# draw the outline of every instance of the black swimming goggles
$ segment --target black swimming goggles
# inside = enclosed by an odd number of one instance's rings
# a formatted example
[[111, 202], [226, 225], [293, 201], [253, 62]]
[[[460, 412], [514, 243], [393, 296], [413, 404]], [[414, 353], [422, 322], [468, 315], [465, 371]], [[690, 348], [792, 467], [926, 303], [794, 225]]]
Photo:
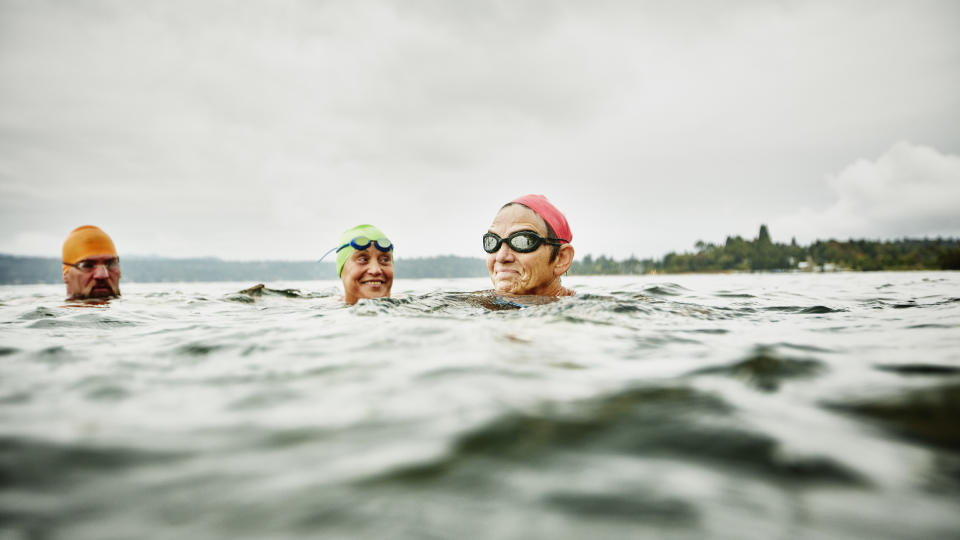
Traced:
[[527, 253], [535, 251], [544, 243], [551, 245], [562, 245], [564, 241], [557, 239], [551, 239], [543, 237], [532, 231], [516, 231], [504, 239], [491, 232], [489, 232], [483, 235], [483, 249], [488, 253], [496, 253], [501, 247], [502, 243], [506, 242], [509, 247], [513, 250], [520, 253]]
[[348, 247], [352, 247], [358, 251], [362, 251], [368, 248], [372, 243], [380, 252], [388, 252], [393, 250], [393, 245], [390, 240], [384, 237], [374, 240], [363, 236], [359, 236], [354, 238], [348, 243], [341, 246], [335, 250], [338, 252]]

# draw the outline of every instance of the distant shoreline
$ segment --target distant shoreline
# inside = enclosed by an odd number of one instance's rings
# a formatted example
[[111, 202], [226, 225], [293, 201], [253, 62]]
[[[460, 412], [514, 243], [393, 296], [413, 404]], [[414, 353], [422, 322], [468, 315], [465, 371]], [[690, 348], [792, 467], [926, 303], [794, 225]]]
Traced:
[[[603, 256], [594, 259], [590, 254], [574, 262], [567, 276], [609, 275], [614, 276], [647, 275], [765, 273], [804, 273], [858, 271], [925, 271], [960, 270], [960, 239], [906, 239], [890, 241], [818, 241], [806, 247], [773, 243], [762, 227], [760, 236], [752, 241], [732, 236], [721, 246], [699, 242], [695, 253], [669, 253], [660, 259], [637, 259], [632, 257], [621, 261]], [[173, 258], [132, 256], [121, 258], [124, 281], [138, 283], [263, 282], [337, 280], [333, 262], [293, 261], [226, 261], [216, 258]], [[431, 257], [398, 259], [397, 264], [398, 279], [474, 278], [488, 276], [484, 259], [448, 255]], [[0, 285], [54, 284], [62, 282], [61, 262], [55, 257], [34, 257], [0, 254]]]

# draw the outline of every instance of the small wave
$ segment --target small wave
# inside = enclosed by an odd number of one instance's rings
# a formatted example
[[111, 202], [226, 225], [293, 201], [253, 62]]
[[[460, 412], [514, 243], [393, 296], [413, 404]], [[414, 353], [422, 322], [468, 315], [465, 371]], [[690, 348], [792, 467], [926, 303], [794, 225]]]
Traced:
[[776, 483], [789, 482], [803, 485], [825, 483], [853, 486], [865, 485], [866, 481], [857, 473], [830, 459], [820, 456], [786, 456], [776, 440], [766, 435], [745, 430], [721, 421], [733, 415], [730, 406], [719, 397], [686, 387], [654, 387], [632, 389], [573, 404], [546, 405], [536, 411], [507, 413], [460, 436], [449, 453], [432, 461], [401, 467], [364, 482], [386, 482], [417, 483], [432, 480], [452, 473], [476, 470], [465, 463], [476, 457], [505, 460], [518, 465], [542, 463], [554, 452], [575, 451], [602, 454], [613, 453], [638, 457], [662, 457], [681, 458], [711, 466], [759, 476]]
[[282, 388], [269, 389], [258, 391], [231, 402], [228, 406], [229, 409], [236, 410], [253, 410], [267, 408], [283, 403], [294, 401], [302, 396], [300, 393]]
[[609, 309], [615, 313], [627, 313], [648, 312], [651, 310], [645, 309], [639, 305], [620, 303], [613, 306], [613, 307]]
[[18, 318], [21, 320], [33, 320], [49, 318], [53, 318], [57, 316], [56, 312], [46, 307], [40, 306], [20, 315]]
[[548, 495], [544, 500], [546, 504], [579, 518], [622, 519], [632, 521], [653, 522], [662, 525], [675, 525], [690, 526], [698, 515], [693, 505], [680, 499], [670, 498], [657, 498], [641, 492], [621, 493], [613, 494], [564, 491]]
[[664, 283], [662, 284], [656, 285], [644, 288], [643, 292], [650, 295], [661, 296], [680, 296], [690, 291], [683, 286], [673, 283]]
[[261, 283], [240, 291], [227, 297], [228, 300], [239, 300], [239, 298], [245, 296], [249, 298], [258, 298], [268, 296], [291, 298], [304, 298], [310, 296], [301, 293], [299, 289], [272, 289], [267, 287]]
[[69, 485], [73, 481], [78, 480], [94, 472], [100, 473], [119, 470], [148, 463], [167, 462], [183, 457], [176, 454], [109, 447], [95, 447], [78, 444], [60, 444], [33, 439], [11, 436], [2, 436], [0, 440], [0, 475], [7, 487], [21, 487], [33, 490], [39, 488]]
[[97, 315], [95, 316], [89, 316], [65, 318], [51, 318], [39, 319], [27, 325], [28, 328], [42, 329], [67, 327], [78, 328], [94, 328], [131, 327], [139, 324], [133, 321], [114, 319]]
[[714, 294], [714, 296], [724, 298], [756, 298], [756, 296], [751, 294], [745, 293], [739, 293], [725, 292], [721, 291]]
[[907, 326], [906, 328], [911, 329], [947, 329], [956, 328], [958, 325], [953, 325], [933, 323], [927, 323], [923, 324], [919, 324]]
[[14, 354], [20, 351], [19, 350], [19, 349], [12, 347], [0, 346], [0, 356], [6, 356]]
[[846, 312], [846, 309], [838, 308], [831, 308], [826, 306], [819, 305], [813, 306], [802, 309], [797, 313], [806, 314], [818, 314], [833, 313]]
[[834, 352], [833, 350], [809, 344], [801, 344], [786, 342], [780, 342], [773, 345], [776, 347], [782, 347], [806, 352], [829, 353]]
[[52, 346], [40, 350], [33, 353], [31, 356], [35, 359], [42, 362], [52, 364], [63, 364], [79, 360], [74, 354], [62, 346]]
[[878, 370], [891, 372], [906, 375], [951, 375], [960, 374], [960, 367], [931, 364], [907, 364], [895, 365], [886, 364], [875, 366]]
[[851, 414], [868, 419], [883, 426], [891, 433], [909, 440], [916, 441], [954, 452], [960, 450], [960, 424], [957, 420], [960, 416], [960, 382], [944, 385], [918, 389], [891, 395], [847, 401], [830, 401], [823, 404], [826, 408]]
[[820, 314], [844, 312], [848, 310], [841, 308], [832, 308], [821, 305], [816, 305], [814, 306], [771, 306], [760, 308], [764, 311], [770, 311], [791, 313], [804, 314]]
[[766, 392], [776, 391], [785, 380], [803, 378], [809, 378], [823, 373], [826, 369], [821, 361], [810, 359], [782, 357], [773, 347], [759, 346], [746, 359], [728, 365], [704, 368], [694, 371], [692, 375], [714, 374], [727, 375], [741, 379], [748, 384]]
[[205, 343], [201, 342], [195, 342], [176, 347], [174, 352], [177, 354], [189, 356], [205, 356], [216, 351], [224, 349], [225, 345]]
[[16, 392], [10, 394], [0, 395], [0, 405], [9, 405], [22, 404], [31, 402], [33, 398], [31, 393], [27, 392]]

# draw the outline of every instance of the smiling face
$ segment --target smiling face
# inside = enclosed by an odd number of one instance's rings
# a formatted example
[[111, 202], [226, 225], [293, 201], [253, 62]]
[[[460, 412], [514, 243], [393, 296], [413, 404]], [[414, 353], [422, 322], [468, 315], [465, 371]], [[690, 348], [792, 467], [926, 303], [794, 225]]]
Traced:
[[345, 302], [349, 304], [355, 304], [359, 298], [378, 298], [390, 296], [394, 272], [393, 265], [393, 253], [379, 251], [372, 243], [367, 249], [360, 251], [354, 251], [345, 262], [342, 270], [341, 277], [345, 293]]
[[[66, 287], [68, 297], [72, 299], [105, 298], [120, 296], [119, 283], [122, 273], [118, 264], [112, 271], [104, 264], [98, 264], [91, 270], [86, 272], [74, 267], [69, 267], [63, 276]], [[87, 256], [82, 260], [100, 263], [117, 259], [114, 255]]]
[[[569, 244], [564, 244], [553, 261], [550, 260], [553, 248], [544, 242], [536, 251], [528, 253], [519, 253], [510, 248], [504, 241], [497, 252], [486, 254], [487, 267], [495, 290], [499, 293], [522, 295], [532, 295], [555, 296], [565, 294], [559, 279], [572, 263], [573, 249]], [[548, 235], [546, 224], [543, 219], [527, 207], [517, 204], [512, 204], [500, 209], [488, 231], [504, 238], [517, 231], [532, 231], [543, 237]]]

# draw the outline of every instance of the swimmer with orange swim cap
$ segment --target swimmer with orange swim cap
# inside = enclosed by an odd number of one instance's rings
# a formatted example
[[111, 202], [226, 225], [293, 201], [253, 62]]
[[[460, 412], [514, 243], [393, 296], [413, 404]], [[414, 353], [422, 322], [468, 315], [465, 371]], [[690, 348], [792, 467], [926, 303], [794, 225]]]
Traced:
[[561, 286], [561, 277], [571, 266], [574, 256], [571, 230], [565, 216], [542, 195], [531, 194], [520, 197], [504, 205], [496, 215], [487, 233], [483, 235], [483, 249], [487, 254], [486, 263], [495, 291], [502, 294], [549, 296], [571, 296], [574, 292]]
[[62, 251], [63, 277], [68, 297], [72, 299], [105, 298], [120, 296], [119, 282], [121, 277], [121, 272], [118, 255], [112, 239], [99, 228], [91, 225], [84, 225], [73, 230], [68, 236], [63, 245]]

